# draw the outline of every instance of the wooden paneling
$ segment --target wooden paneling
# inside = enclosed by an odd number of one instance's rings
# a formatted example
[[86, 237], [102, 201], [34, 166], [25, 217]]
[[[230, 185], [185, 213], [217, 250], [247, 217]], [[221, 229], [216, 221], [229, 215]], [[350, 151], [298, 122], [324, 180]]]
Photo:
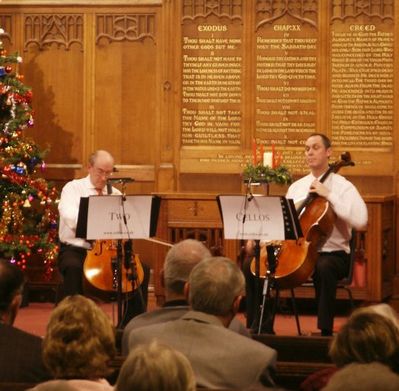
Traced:
[[[340, 61], [339, 54], [352, 58], [345, 43], [337, 52], [333, 47], [333, 33], [342, 33], [355, 43], [356, 36], [353, 29], [373, 25], [375, 30], [357, 36], [382, 42], [373, 52], [380, 54], [374, 58], [376, 66], [381, 66], [380, 58], [386, 57], [388, 72], [393, 63], [395, 75], [398, 67], [397, 23], [399, 10], [393, 2], [375, 1], [354, 10], [353, 1], [316, 0], [308, 2], [287, 1], [279, 7], [267, 7], [272, 1], [216, 0], [118, 0], [2, 0], [0, 11], [0, 22], [7, 34], [2, 38], [8, 50], [20, 52], [24, 59], [21, 69], [26, 81], [33, 89], [36, 126], [25, 131], [44, 147], [49, 146], [47, 178], [56, 180], [59, 185], [75, 177], [85, 175], [87, 157], [94, 149], [104, 148], [113, 152], [120, 175], [133, 177], [136, 181], [128, 186], [128, 193], [166, 192], [213, 193], [239, 193], [242, 189], [241, 172], [244, 164], [250, 160], [252, 138], [256, 138], [269, 146], [274, 141], [298, 177], [305, 172], [301, 145], [308, 132], [301, 126], [306, 121], [314, 123], [315, 130], [325, 132], [337, 140], [334, 159], [344, 150], [351, 150], [356, 166], [342, 173], [355, 183], [361, 193], [384, 198], [384, 194], [399, 194], [399, 155], [397, 151], [398, 128], [397, 91], [398, 80], [385, 73], [384, 82], [375, 81], [376, 103], [381, 103], [382, 95], [389, 95], [385, 114], [377, 114], [369, 107], [373, 94], [364, 92], [351, 109], [361, 110], [356, 115], [342, 114], [349, 127], [368, 116], [379, 125], [389, 117], [387, 134], [371, 125], [369, 133], [360, 128], [357, 136], [348, 143], [337, 126], [337, 106], [339, 95], [335, 90], [340, 77], [335, 64]], [[234, 143], [219, 145], [185, 145], [182, 141], [183, 80], [184, 54], [203, 56], [235, 56], [225, 61], [239, 70], [238, 77], [240, 92], [239, 102], [220, 105], [220, 109], [239, 111], [239, 125], [229, 118], [225, 139], [238, 134]], [[372, 277], [384, 282], [365, 293], [370, 298], [385, 297], [391, 290], [391, 275], [399, 270], [398, 250], [384, 252], [395, 240], [395, 229], [399, 216], [395, 209], [389, 210], [384, 200], [368, 204], [373, 221], [379, 221], [381, 226], [370, 226], [367, 234], [368, 252], [373, 259], [390, 259], [368, 269]], [[304, 95], [293, 90], [301, 81], [280, 83], [291, 68], [299, 72], [307, 53], [317, 57], [307, 71], [316, 73], [316, 78], [304, 83], [312, 92]], [[275, 114], [259, 114], [256, 109], [272, 110], [277, 102], [258, 104], [258, 99], [299, 99], [303, 97], [315, 99], [311, 105], [315, 110], [294, 114], [310, 105], [293, 103], [286, 115]], [[283, 46], [273, 47], [274, 52], [265, 50], [257, 42], [257, 38], [266, 40], [279, 39], [280, 45], [290, 39], [316, 39], [316, 48], [299, 50]], [[188, 49], [183, 48], [184, 38], [226, 40], [230, 48], [215, 47], [214, 54], [208, 48]], [[279, 77], [271, 83], [260, 81], [257, 71], [262, 68], [280, 69]], [[364, 46], [361, 61], [347, 72], [356, 76], [357, 69], [364, 66], [371, 58]], [[257, 119], [267, 122], [276, 121], [276, 127], [267, 126], [271, 133], [262, 131]], [[210, 82], [206, 73], [194, 80], [203, 88], [203, 80]], [[280, 122], [285, 126], [292, 122], [292, 131], [281, 132]], [[220, 70], [219, 78], [224, 74], [220, 60], [211, 60]], [[283, 95], [269, 87], [288, 87]], [[195, 110], [203, 109], [209, 102], [204, 104], [189, 104]], [[233, 257], [237, 246], [225, 243]], [[270, 93], [257, 93], [259, 86], [269, 88]], [[272, 187], [272, 193], [283, 194], [285, 189]], [[384, 216], [395, 216], [388, 228]], [[300, 25], [301, 32], [280, 29], [292, 29]], [[214, 225], [215, 221], [208, 220], [203, 226]], [[201, 26], [217, 30], [207, 32]], [[291, 60], [294, 55], [300, 57], [300, 61]], [[205, 130], [214, 126], [205, 122]], [[392, 101], [394, 112], [389, 112]], [[197, 202], [206, 202], [198, 196]]]
[[13, 7], [12, 2], [1, 10], [0, 19], [8, 31], [4, 42], [10, 51], [19, 51], [25, 60], [19, 71], [24, 75], [26, 84], [32, 87], [34, 96], [33, 104], [36, 124], [29, 132], [38, 144], [50, 150], [46, 160], [50, 170], [45, 174], [48, 178], [65, 181], [84, 174], [88, 155], [94, 150], [101, 148], [109, 150], [113, 155], [121, 173], [135, 177], [137, 183], [131, 186], [132, 192], [149, 192], [154, 190], [158, 172], [157, 168], [160, 148], [160, 73], [163, 37], [160, 31], [162, 27], [159, 1], [141, 1], [123, 2], [87, 2], [40, 2], [22, 1]]
[[154, 11], [148, 13], [138, 12], [133, 13], [126, 11], [125, 13], [112, 11], [105, 14], [95, 14], [97, 28], [95, 58], [95, 106], [96, 110], [94, 132], [94, 148], [100, 147], [109, 149], [120, 164], [143, 164], [154, 163], [156, 156], [157, 148], [156, 137], [159, 124], [156, 107], [158, 102], [157, 79], [157, 65], [158, 59], [156, 41], [158, 22]]
[[[35, 112], [43, 114], [36, 116], [35, 125], [32, 130], [32, 137], [44, 148], [49, 147], [48, 161], [67, 164], [80, 163], [83, 150], [84, 131], [83, 126], [83, 74], [71, 70], [83, 68], [83, 56], [81, 50], [75, 47], [68, 51], [52, 47], [44, 52], [32, 45], [24, 55], [24, 67], [26, 79], [33, 89], [34, 93], [33, 107]], [[69, 88], [65, 88], [66, 84]]]
[[[396, 247], [395, 236], [395, 196], [366, 196], [365, 199], [369, 214], [369, 220], [367, 229], [364, 233], [364, 243], [357, 241], [358, 250], [364, 251], [363, 260], [366, 266], [366, 285], [362, 287], [353, 287], [352, 291], [355, 299], [376, 302], [386, 299], [393, 294], [393, 281], [395, 273], [395, 251]], [[159, 194], [162, 198], [157, 236], [172, 243], [177, 236], [171, 236], [171, 232], [181, 229], [183, 233], [178, 239], [183, 239], [192, 235], [197, 235], [200, 240], [204, 240], [211, 246], [217, 244], [213, 240], [214, 236], [208, 232], [217, 231], [223, 228], [215, 194], [175, 194]], [[224, 255], [235, 261], [239, 255], [240, 241], [224, 240], [220, 242]], [[314, 289], [306, 287], [295, 288], [296, 297], [309, 298], [314, 297]], [[162, 297], [162, 288], [159, 281], [155, 283], [155, 293], [158, 297]], [[157, 269], [161, 268], [163, 264], [163, 258], [152, 261], [158, 264]], [[337, 297], [347, 299], [345, 292], [339, 291]], [[283, 290], [281, 296], [286, 296]]]

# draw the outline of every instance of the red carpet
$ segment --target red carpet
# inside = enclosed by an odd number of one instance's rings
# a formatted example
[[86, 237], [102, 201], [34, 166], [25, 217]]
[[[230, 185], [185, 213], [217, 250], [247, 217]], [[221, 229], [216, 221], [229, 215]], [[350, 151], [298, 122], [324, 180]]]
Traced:
[[[54, 307], [54, 303], [30, 303], [29, 306], [20, 309], [16, 319], [15, 326], [21, 329], [39, 336], [43, 336], [45, 333], [47, 323], [51, 312]], [[275, 321], [275, 326], [274, 328], [277, 335], [297, 335], [297, 331], [294, 316], [288, 315], [283, 315], [277, 314]], [[301, 315], [299, 316], [302, 334], [306, 335], [311, 335], [317, 333], [318, 331], [316, 327], [316, 318], [312, 315]], [[105, 303], [100, 305], [113, 321], [113, 325], [117, 323], [117, 308], [115, 303]], [[335, 317], [334, 331], [338, 331], [341, 326], [346, 320], [347, 317]], [[154, 299], [152, 297], [149, 304], [150, 309], [155, 307]], [[243, 314], [239, 314], [238, 317], [245, 324], [245, 319]]]

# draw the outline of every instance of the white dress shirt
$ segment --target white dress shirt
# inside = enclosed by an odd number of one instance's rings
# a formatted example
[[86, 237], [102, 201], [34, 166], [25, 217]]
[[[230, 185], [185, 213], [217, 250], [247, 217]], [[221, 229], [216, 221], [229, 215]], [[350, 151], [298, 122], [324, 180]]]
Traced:
[[[368, 214], [366, 205], [355, 186], [341, 175], [333, 173], [331, 173], [323, 183], [330, 191], [327, 199], [337, 216], [332, 233], [320, 250], [328, 252], [344, 250], [346, 253], [350, 253], [349, 244], [352, 228], [359, 229], [363, 229], [367, 226]], [[316, 178], [311, 174], [309, 174], [293, 183], [289, 188], [286, 197], [293, 199], [295, 204], [305, 199], [308, 195], [311, 184]]]
[[[89, 174], [87, 177], [73, 180], [65, 184], [62, 190], [58, 208], [60, 216], [59, 229], [59, 238], [62, 243], [69, 244], [79, 247], [90, 249], [92, 245], [84, 239], [76, 237], [76, 230], [80, 201], [81, 197], [86, 197], [94, 195], [98, 195], [97, 189], [92, 185]], [[112, 188], [112, 194], [121, 194], [119, 190], [113, 187]], [[106, 187], [103, 188], [103, 194], [107, 194]]]

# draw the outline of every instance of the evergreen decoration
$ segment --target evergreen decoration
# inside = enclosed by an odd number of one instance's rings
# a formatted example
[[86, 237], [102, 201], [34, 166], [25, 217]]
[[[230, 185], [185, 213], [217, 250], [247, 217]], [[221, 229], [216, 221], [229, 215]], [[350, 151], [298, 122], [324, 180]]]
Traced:
[[287, 167], [281, 164], [283, 161], [283, 155], [281, 151], [276, 151], [274, 144], [271, 145], [271, 152], [269, 151], [265, 152], [265, 146], [261, 143], [259, 146], [254, 138], [252, 144], [252, 163], [248, 163], [244, 169], [242, 175], [244, 183], [257, 183], [268, 184], [273, 183], [281, 185], [291, 184], [293, 180], [291, 175]]
[[287, 167], [283, 165], [279, 165], [278, 167], [274, 168], [258, 163], [257, 165], [249, 164], [244, 168], [243, 175], [244, 182], [259, 183], [273, 183], [283, 185], [292, 183], [292, 177]]
[[[44, 157], [47, 151], [42, 151], [25, 133], [33, 124], [33, 111], [31, 106], [32, 94], [31, 89], [23, 84], [23, 76], [19, 73], [18, 69], [22, 59], [17, 53], [9, 55], [0, 41], [0, 255], [16, 263], [21, 269], [25, 269], [30, 257], [36, 253], [40, 254], [45, 266], [45, 275], [50, 279], [53, 269], [53, 264], [58, 252], [58, 247], [56, 242], [57, 228], [56, 202], [57, 196], [56, 189], [39, 176], [45, 168]], [[5, 30], [0, 29], [0, 40]]]

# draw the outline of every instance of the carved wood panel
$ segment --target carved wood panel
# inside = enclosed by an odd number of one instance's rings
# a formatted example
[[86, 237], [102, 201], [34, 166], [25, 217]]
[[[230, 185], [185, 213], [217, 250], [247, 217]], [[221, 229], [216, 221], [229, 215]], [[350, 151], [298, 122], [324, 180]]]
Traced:
[[96, 14], [96, 43], [103, 38], [106, 38], [109, 42], [114, 41], [141, 41], [146, 38], [150, 38], [155, 42], [156, 38], [155, 33], [156, 28], [155, 23], [155, 14]]
[[35, 45], [41, 50], [54, 45], [59, 48], [64, 48], [65, 50], [69, 50], [73, 44], [77, 44], [83, 52], [83, 14], [28, 14], [24, 16], [24, 50], [26, 51], [30, 45]]

